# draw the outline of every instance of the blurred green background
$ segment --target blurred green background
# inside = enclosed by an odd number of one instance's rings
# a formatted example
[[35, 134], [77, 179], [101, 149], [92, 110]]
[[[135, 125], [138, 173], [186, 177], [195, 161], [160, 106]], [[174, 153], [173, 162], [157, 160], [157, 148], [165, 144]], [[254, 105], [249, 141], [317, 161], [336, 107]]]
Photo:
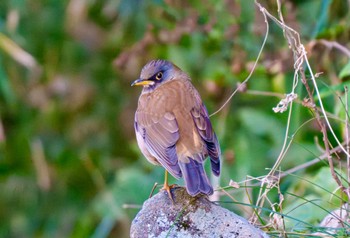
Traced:
[[[218, 109], [240, 82], [247, 77], [258, 54], [266, 28], [263, 17], [253, 1], [199, 0], [187, 1], [165, 0], [88, 0], [1, 0], [0, 5], [0, 237], [128, 237], [130, 224], [140, 206], [148, 197], [154, 183], [163, 181], [163, 169], [149, 164], [143, 157], [137, 147], [133, 128], [133, 118], [141, 88], [130, 87], [130, 83], [137, 78], [143, 65], [151, 59], [161, 58], [172, 61], [190, 75], [210, 113]], [[284, 94], [291, 91], [293, 75], [293, 57], [280, 28], [271, 22], [269, 36], [260, 61], [245, 91], [237, 93], [222, 111], [211, 118], [220, 141], [223, 155], [223, 171], [218, 184], [228, 186], [230, 180], [241, 181], [248, 176], [264, 176], [273, 165], [282, 147], [288, 113], [277, 114], [272, 111]], [[349, 2], [341, 0], [282, 1], [282, 8], [285, 22], [300, 32], [302, 40], [306, 46], [314, 72], [324, 72], [318, 79], [326, 110], [336, 118], [344, 119], [344, 105], [338, 98], [344, 98], [343, 92], [350, 74], [349, 55], [319, 42], [320, 38], [336, 42], [350, 49], [350, 19]], [[304, 179], [289, 176], [282, 180], [281, 190], [296, 196], [285, 197], [285, 204], [300, 220], [316, 225], [326, 213], [306, 204], [300, 210], [300, 197], [317, 198], [321, 206], [335, 207], [340, 201], [329, 201], [330, 194], [336, 187], [326, 164], [322, 163], [297, 173]], [[302, 124], [314, 117], [309, 109], [298, 103], [293, 106], [290, 135], [298, 130], [281, 166], [282, 171], [292, 168], [322, 154], [315, 138], [323, 139], [315, 120]], [[272, 14], [277, 15], [277, 1], [260, 1]], [[344, 134], [344, 125], [335, 119], [332, 123], [340, 140]], [[300, 82], [296, 90], [300, 102], [307, 95]], [[232, 204], [226, 206], [240, 214], [245, 213]], [[326, 193], [306, 179], [327, 188]], [[220, 200], [233, 202], [228, 196], [222, 196]], [[276, 194], [270, 200], [279, 200]], [[304, 213], [309, 207], [312, 213]]]

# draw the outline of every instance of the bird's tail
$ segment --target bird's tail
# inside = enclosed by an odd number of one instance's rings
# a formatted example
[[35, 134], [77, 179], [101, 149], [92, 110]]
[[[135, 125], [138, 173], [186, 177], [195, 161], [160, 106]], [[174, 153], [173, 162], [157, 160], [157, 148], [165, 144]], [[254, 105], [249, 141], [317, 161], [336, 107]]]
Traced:
[[183, 162], [179, 161], [179, 165], [183, 176], [185, 181], [187, 191], [190, 195], [194, 197], [200, 193], [204, 194], [209, 195], [213, 194], [213, 188], [210, 183], [203, 166], [203, 163], [195, 160], [191, 158], [188, 158], [189, 162]]

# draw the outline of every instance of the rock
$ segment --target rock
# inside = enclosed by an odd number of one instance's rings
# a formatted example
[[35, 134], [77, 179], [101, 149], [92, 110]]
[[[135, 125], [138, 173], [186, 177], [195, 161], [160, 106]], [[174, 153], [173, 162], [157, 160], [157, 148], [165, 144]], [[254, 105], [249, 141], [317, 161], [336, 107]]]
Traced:
[[130, 234], [131, 238], [158, 237], [180, 238], [193, 237], [199, 237], [203, 238], [208, 237], [223, 237], [250, 237], [254, 238], [263, 237], [268, 237], [267, 234], [253, 226], [248, 221], [232, 212], [209, 201], [207, 197], [201, 195], [194, 198], [187, 194], [186, 190], [181, 187], [172, 188], [172, 194], [175, 201], [174, 205], [165, 191], [161, 191], [156, 195], [145, 202], [141, 210], [132, 222]]
[[336, 236], [337, 232], [342, 232], [348, 236], [345, 237], [349, 237], [350, 233], [350, 231], [347, 224], [349, 224], [350, 220], [349, 213], [349, 205], [350, 204], [344, 203], [340, 209], [337, 209], [328, 214], [321, 222], [318, 227], [322, 227], [323, 232], [318, 232], [312, 234], [316, 236], [326, 237], [328, 234], [328, 237], [333, 237], [330, 235], [332, 235]]

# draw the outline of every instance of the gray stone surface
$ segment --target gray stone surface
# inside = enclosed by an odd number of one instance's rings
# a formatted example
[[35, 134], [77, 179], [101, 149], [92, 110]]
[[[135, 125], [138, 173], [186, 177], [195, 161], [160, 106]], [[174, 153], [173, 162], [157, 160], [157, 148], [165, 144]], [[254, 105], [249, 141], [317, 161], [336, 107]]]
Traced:
[[198, 196], [194, 198], [188, 195], [184, 188], [177, 187], [171, 190], [176, 203], [173, 204], [165, 191], [161, 191], [157, 194], [145, 202], [141, 210], [132, 222], [130, 234], [131, 238], [156, 237], [183, 238], [190, 237], [199, 237], [203, 238], [210, 237], [220, 238], [249, 237], [255, 238], [264, 237], [268, 235], [247, 222], [248, 221], [230, 211], [211, 202], [204, 196]]

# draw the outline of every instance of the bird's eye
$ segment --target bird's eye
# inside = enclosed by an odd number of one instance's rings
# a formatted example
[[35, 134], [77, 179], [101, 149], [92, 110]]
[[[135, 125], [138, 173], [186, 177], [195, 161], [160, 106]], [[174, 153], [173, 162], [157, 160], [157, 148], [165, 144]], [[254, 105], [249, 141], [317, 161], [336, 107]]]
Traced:
[[162, 72], [158, 72], [156, 75], [156, 79], [159, 80], [161, 80], [163, 76], [163, 73]]

